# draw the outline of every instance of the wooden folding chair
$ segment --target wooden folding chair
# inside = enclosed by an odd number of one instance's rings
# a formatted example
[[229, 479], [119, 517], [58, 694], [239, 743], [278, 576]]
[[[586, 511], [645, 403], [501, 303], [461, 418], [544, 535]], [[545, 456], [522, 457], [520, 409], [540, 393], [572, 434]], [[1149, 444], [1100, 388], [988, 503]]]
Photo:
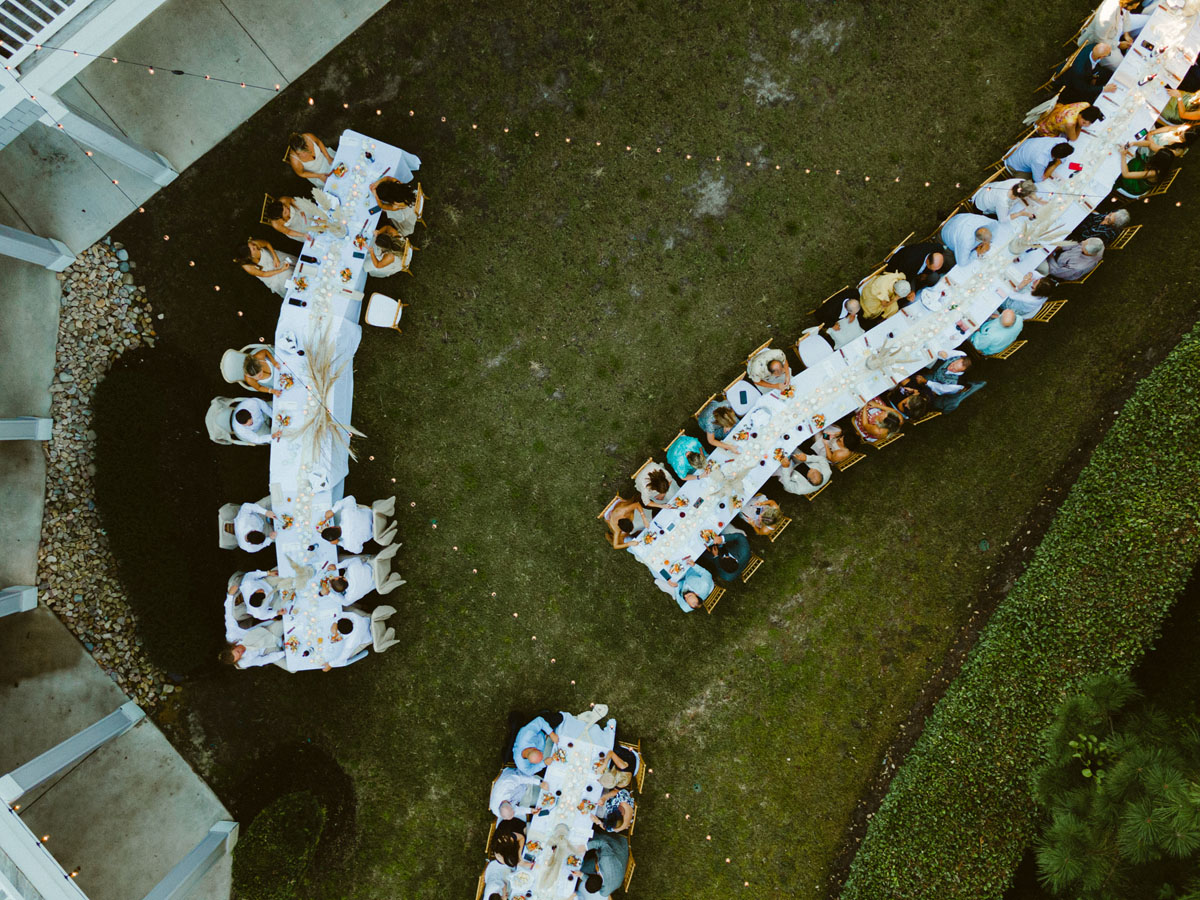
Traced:
[[1068, 301], [1064, 299], [1057, 300], [1048, 300], [1042, 307], [1036, 315], [1026, 320], [1026, 322], [1047, 323], [1065, 306]]
[[412, 275], [410, 268], [411, 263], [416, 249], [408, 238], [405, 238], [403, 250], [401, 252], [401, 266], [400, 271]]
[[969, 198], [956, 203], [949, 213], [925, 240], [930, 241], [938, 239], [942, 230], [949, 221], [969, 205]]
[[768, 540], [773, 544], [788, 526], [793, 522], [792, 518], [785, 516], [780, 516], [775, 527], [768, 536]]
[[847, 284], [827, 297], [815, 308], [809, 311], [808, 315], [816, 315], [819, 310], [828, 302], [832, 300], [849, 289], [850, 285]]
[[635, 481], [635, 483], [642, 473], [649, 467], [654, 464], [654, 460], [652, 456], [646, 460], [631, 477], [631, 480]]
[[[828, 477], [823, 485], [819, 488], [817, 490], [804, 495], [805, 499], [811, 502], [816, 499], [817, 496], [827, 489], [832, 479]], [[857, 454], [860, 456], [866, 456], [862, 454]], [[852, 465], [852, 462], [847, 465]]]
[[887, 446], [899, 440], [904, 436], [904, 432], [895, 432], [887, 437], [879, 441], [870, 444], [870, 446], [877, 450], [881, 450]]
[[1176, 168], [1168, 176], [1165, 180], [1161, 181], [1152, 188], [1145, 196], [1149, 197], [1161, 195], [1166, 193], [1173, 184], [1182, 169]]
[[634, 751], [638, 755], [640, 762], [635, 781], [638, 792], [642, 793], [646, 770], [646, 764], [640, 746], [640, 740], [635, 743], [622, 741], [618, 741], [618, 745]]
[[940, 411], [929, 411], [919, 419], [911, 420], [911, 424], [915, 426], [929, 421], [942, 415]]
[[1083, 278], [1077, 280], [1072, 282], [1062, 282], [1062, 284], [1071, 284], [1080, 285], [1084, 283], [1092, 276], [1094, 272], [1098, 270], [1103, 262], [1103, 256], [1095, 266], [1085, 274]]
[[1082, 46], [1074, 51], [1061, 65], [1056, 65], [1052, 70], [1053, 73], [1050, 78], [1036, 89], [1038, 93], [1044, 90], [1052, 90], [1055, 83], [1071, 66], [1083, 48]]
[[698, 420], [699, 416], [702, 414], [709, 404], [714, 402], [718, 398], [718, 394], [714, 393], [692, 414], [693, 418]]
[[722, 587], [715, 587], [706, 599], [702, 602], [706, 613], [711, 614], [720, 600], [726, 592], [726, 589]]
[[631, 838], [635, 828], [638, 810], [640, 803], [635, 803], [633, 806], [633, 812], [631, 818], [629, 827], [626, 834]]
[[869, 275], [865, 277], [857, 284], [857, 288], [861, 290], [864, 284], [884, 272], [886, 267], [886, 263], [875, 268]]
[[664, 451], [669, 453], [674, 444], [685, 434], [685, 429], [681, 428], [678, 433], [669, 443], [664, 449]]
[[741, 579], [742, 583], [747, 583], [759, 569], [763, 563], [763, 559], [755, 555], [749, 561], [741, 574]]
[[1107, 250], [1117, 250], [1125, 248], [1133, 237], [1139, 232], [1144, 225], [1138, 224], [1139, 225], [1130, 226], [1123, 229], [1115, 240], [1108, 246]]
[[635, 869], [635, 861], [631, 850], [630, 850], [622, 888], [623, 891], [627, 892]]
[[1001, 360], [1009, 358], [1029, 341], [1022, 339], [1015, 342], [999, 353], [991, 355], [987, 358]]
[[854, 452], [851, 456], [847, 457], [843, 460], [834, 464], [839, 471], [843, 472], [855, 465], [862, 460], [866, 458], [866, 454], [859, 452]]
[[1071, 38], [1064, 42], [1062, 46], [1068, 46], [1077, 42], [1083, 31], [1093, 19], [1095, 15], [1095, 11], [1094, 11], [1086, 17], [1077, 31]]
[[915, 236], [915, 231], [911, 231], [909, 235], [892, 248], [879, 265], [880, 268], [886, 267], [887, 264], [893, 256]]
[[485, 885], [485, 875], [481, 873], [478, 880], [475, 900], [482, 900], [483, 892]]
[[612, 511], [615, 505], [623, 499], [619, 493], [611, 499], [599, 515], [595, 518], [607, 521], [607, 517]]
[[772, 341], [773, 340], [769, 339], [762, 344], [748, 355], [744, 365], [748, 366], [751, 360], [762, 351], [770, 348]]
[[414, 203], [414, 212], [416, 216], [416, 222], [427, 227], [423, 219], [423, 215], [425, 203], [428, 196], [424, 194], [420, 183], [418, 181]]
[[492, 845], [496, 828], [496, 822], [493, 820], [490, 827], [485, 847], [485, 859], [489, 861], [493, 859], [494, 855]]
[[270, 195], [265, 193], [263, 203], [260, 212], [260, 224], [269, 224], [270, 220], [265, 216], [265, 209], [267, 205], [275, 199]]

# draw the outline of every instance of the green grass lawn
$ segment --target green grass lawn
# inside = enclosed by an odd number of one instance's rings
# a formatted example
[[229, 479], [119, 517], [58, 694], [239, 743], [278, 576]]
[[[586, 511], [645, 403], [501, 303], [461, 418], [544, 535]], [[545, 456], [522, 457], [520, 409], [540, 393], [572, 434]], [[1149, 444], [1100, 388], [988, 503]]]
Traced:
[[[216, 375], [220, 351], [270, 334], [276, 302], [229, 262], [233, 242], [253, 232], [262, 194], [302, 190], [278, 160], [289, 130], [314, 130], [330, 141], [349, 126], [419, 153], [430, 206], [413, 271], [383, 285], [407, 301], [402, 335], [369, 329], [355, 361], [355, 424], [366, 433], [347, 488], [362, 500], [398, 493], [403, 587], [392, 595], [402, 645], [334, 675], [226, 672], [184, 686], [187, 751], [230, 803], [256, 752], [298, 737], [330, 750], [353, 777], [358, 801], [358, 844], [343, 866], [319, 871], [309, 897], [467, 897], [483, 864], [487, 796], [509, 710], [608, 703], [625, 736], [641, 738], [652, 769], [632, 845], [639, 864], [630, 894], [640, 897], [820, 898], [855, 802], [882, 764], [880, 756], [970, 610], [998, 554], [1142, 356], [1162, 350], [1195, 314], [1195, 261], [1173, 237], [1197, 227], [1195, 167], [1183, 173], [1168, 202], [1133, 210], [1148, 225], [1130, 250], [1114, 255], [1050, 326], [1028, 326], [1031, 344], [1010, 361], [986, 366], [987, 391], [842, 476], [815, 502], [784, 500], [796, 521], [776, 544], [755, 546], [767, 562], [750, 586], [731, 591], [713, 616], [684, 616], [632, 558], [609, 549], [596, 514], [648, 455], [657, 454], [704, 398], [727, 383], [748, 351], [769, 337], [792, 342], [818, 300], [862, 275], [911, 229], [924, 235], [1020, 132], [1020, 118], [1088, 3], [611, 3], [452, 5], [415, 0], [389, 7], [119, 229], [164, 319], [152, 358], [170, 381], [115, 376], [97, 408], [137, 405], [162, 431], [151, 451], [177, 458], [162, 500], [182, 513], [161, 524], [162, 556], [187, 575], [168, 597], [135, 586], [146, 559], [124, 558], [145, 628], [185, 630], [199, 656], [215, 654], [223, 583], [245, 560], [208, 550], [217, 505], [266, 493], [266, 454], [209, 445], [199, 428], [209, 396], [229, 392]], [[130, 547], [141, 519], [111, 503], [104, 511], [115, 546]], [[125, 471], [112, 430], [101, 434], [102, 467]]]

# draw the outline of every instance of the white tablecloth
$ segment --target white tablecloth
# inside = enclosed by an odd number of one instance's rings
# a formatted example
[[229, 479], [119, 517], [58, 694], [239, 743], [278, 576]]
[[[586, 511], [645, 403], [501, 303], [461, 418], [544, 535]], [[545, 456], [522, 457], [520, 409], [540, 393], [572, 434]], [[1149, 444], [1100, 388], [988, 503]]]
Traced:
[[[533, 866], [519, 865], [511, 879], [513, 898], [526, 897], [535, 900], [562, 900], [573, 895], [576, 887], [575, 874], [593, 830], [591, 816], [604, 792], [598, 781], [600, 763], [615, 744], [615, 721], [608, 727], [586, 726], [574, 716], [564, 712], [562, 722], [556, 730], [561, 740], [542, 778], [549, 786], [539, 800], [544, 810], [532, 818], [526, 829], [525, 863], [532, 857]], [[558, 858], [560, 863], [556, 871], [550, 872], [553, 849], [560, 826], [566, 831], [565, 848]], [[568, 857], [574, 857], [577, 861], [571, 864]]]
[[[936, 287], [919, 295], [920, 300], [794, 377], [791, 397], [774, 390], [758, 399], [726, 440], [741, 447], [738, 456], [717, 448], [709, 457], [710, 475], [683, 484], [675, 501], [678, 507], [659, 511], [640, 541], [628, 550], [652, 571], [659, 589], [673, 594], [668, 580], [677, 580], [703, 552], [707, 543], [732, 521], [741, 505], [754, 495], [778, 468], [777, 453], [788, 454], [816, 433], [818, 415], [822, 424], [831, 424], [932, 362], [937, 352], [954, 348], [1005, 302], [1017, 282], [1046, 258], [1052, 247], [1038, 246], [1017, 255], [1009, 249], [1014, 227], [1004, 222], [993, 228], [992, 250], [982, 258], [956, 265]], [[1062, 164], [1053, 178], [1041, 184], [1039, 195], [1049, 201], [1037, 209], [1037, 229], [1042, 229], [1043, 244], [1063, 239], [1110, 194], [1121, 171], [1119, 147], [1142, 129], [1152, 129], [1158, 112], [1169, 98], [1165, 90], [1178, 84], [1200, 51], [1200, 16], [1187, 17], [1161, 4], [1110, 81], [1119, 88], [1099, 101], [1107, 120], [1087, 127], [1066, 162], [1082, 166], [1077, 173]], [[1152, 54], [1141, 45], [1145, 40], [1160, 50]]]
[[[316, 526], [341, 492], [341, 483], [349, 471], [349, 442], [330, 437], [315, 443], [303, 427], [324, 406], [334, 421], [350, 426], [353, 406], [353, 358], [362, 336], [358, 321], [366, 278], [366, 249], [381, 214], [367, 186], [407, 158], [403, 150], [347, 129], [340, 138], [333, 162], [334, 172], [344, 166], [344, 175], [329, 177], [324, 191], [337, 199], [329, 219], [346, 227], [308, 238], [288, 285], [275, 333], [275, 353], [285, 391], [272, 401], [273, 430], [283, 430], [281, 439], [270, 443], [270, 481], [273, 509], [278, 515], [276, 545], [280, 575], [291, 578], [299, 570], [311, 569], [312, 577], [295, 591], [295, 598], [283, 614], [286, 663], [291, 670], [320, 668], [341, 603], [319, 596], [320, 583], [337, 560], [337, 548], [319, 538]], [[318, 396], [309, 364], [315, 347], [321, 343], [331, 351], [332, 369], [341, 373], [324, 396]], [[284, 515], [290, 517], [290, 526], [282, 528]]]

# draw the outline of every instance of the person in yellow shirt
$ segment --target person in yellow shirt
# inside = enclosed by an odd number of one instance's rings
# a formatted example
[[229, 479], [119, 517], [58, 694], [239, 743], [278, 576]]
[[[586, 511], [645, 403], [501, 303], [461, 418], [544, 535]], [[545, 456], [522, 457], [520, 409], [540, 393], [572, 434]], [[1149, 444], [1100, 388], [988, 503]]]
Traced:
[[867, 319], [889, 318], [899, 311], [901, 301], [910, 302], [916, 295], [903, 273], [885, 271], [871, 278], [860, 287], [860, 301], [862, 309], [862, 318]]

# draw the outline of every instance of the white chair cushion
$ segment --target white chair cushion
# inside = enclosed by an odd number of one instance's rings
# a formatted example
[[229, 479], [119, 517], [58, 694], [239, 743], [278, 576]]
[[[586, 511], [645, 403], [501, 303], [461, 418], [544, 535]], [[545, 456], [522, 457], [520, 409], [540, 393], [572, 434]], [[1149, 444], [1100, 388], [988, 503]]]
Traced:
[[364, 321], [368, 324], [373, 326], [390, 328], [397, 324], [401, 310], [398, 301], [380, 293], [373, 293], [369, 299]]

